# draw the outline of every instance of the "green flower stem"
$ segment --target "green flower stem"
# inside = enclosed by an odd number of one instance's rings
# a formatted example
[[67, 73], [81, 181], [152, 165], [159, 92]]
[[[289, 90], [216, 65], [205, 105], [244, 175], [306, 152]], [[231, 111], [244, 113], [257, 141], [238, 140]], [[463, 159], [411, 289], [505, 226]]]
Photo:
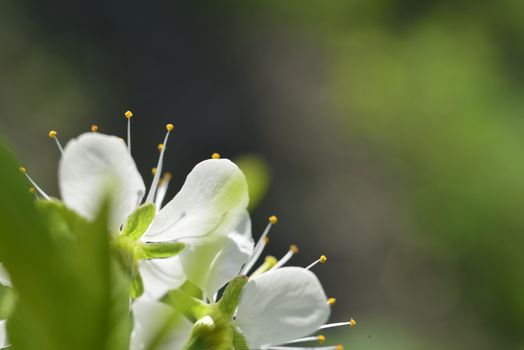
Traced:
[[202, 301], [191, 296], [179, 289], [176, 289], [169, 292], [167, 296], [166, 301], [171, 305], [178, 311], [185, 315], [188, 319], [194, 322], [210, 314], [212, 309]]

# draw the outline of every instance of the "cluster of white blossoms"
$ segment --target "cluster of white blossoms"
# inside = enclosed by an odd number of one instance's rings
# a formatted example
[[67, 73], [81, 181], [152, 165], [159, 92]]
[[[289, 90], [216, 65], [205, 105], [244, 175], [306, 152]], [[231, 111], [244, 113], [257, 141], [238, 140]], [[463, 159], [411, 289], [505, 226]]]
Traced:
[[[214, 153], [211, 158], [198, 163], [188, 175], [182, 188], [169, 202], [163, 204], [172, 175], [163, 171], [164, 158], [173, 125], [167, 124], [164, 140], [158, 147], [160, 154], [151, 184], [147, 190], [131, 154], [131, 111], [124, 113], [128, 121], [127, 143], [121, 138], [99, 133], [97, 126], [62, 146], [55, 131], [49, 132], [49, 136], [55, 141], [61, 153], [58, 176], [61, 199], [66, 206], [88, 220], [94, 219], [100, 209], [101, 202], [110, 194], [109, 227], [114, 245], [127, 253], [129, 270], [133, 277], [130, 308], [134, 324], [130, 346], [132, 350], [147, 349], [151, 341], [160, 341], [159, 349], [197, 349], [211, 339], [230, 342], [229, 349], [312, 349], [308, 342], [316, 342], [318, 349], [342, 349], [342, 345], [324, 346], [325, 337], [317, 333], [326, 328], [356, 325], [355, 321], [326, 324], [335, 299], [327, 297], [319, 280], [310, 269], [318, 263], [326, 263], [325, 255], [305, 268], [285, 266], [298, 249], [294, 244], [280, 260], [270, 256], [257, 266], [268, 240], [269, 230], [279, 221], [273, 215], [257, 242], [253, 241], [250, 217], [247, 210], [248, 200], [248, 186], [242, 172], [233, 162]], [[39, 187], [24, 168], [19, 168], [32, 184], [32, 190], [40, 200], [55, 200]], [[8, 277], [0, 279], [0, 283], [8, 283]], [[0, 330], [0, 339], [6, 333]]]

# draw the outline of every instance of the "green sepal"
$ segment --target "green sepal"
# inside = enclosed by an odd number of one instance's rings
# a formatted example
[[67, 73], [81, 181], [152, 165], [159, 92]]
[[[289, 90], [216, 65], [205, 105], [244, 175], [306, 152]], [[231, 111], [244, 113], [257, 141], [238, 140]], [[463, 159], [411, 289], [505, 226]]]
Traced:
[[214, 314], [205, 317], [197, 321], [194, 325], [188, 340], [183, 349], [186, 350], [234, 350], [233, 343], [233, 334], [232, 329], [227, 321], [221, 318], [220, 315]]
[[133, 300], [135, 300], [141, 296], [144, 292], [144, 287], [142, 278], [139, 272], [137, 271], [132, 281], [131, 286], [130, 295]]
[[141, 238], [144, 233], [146, 232], [153, 220], [156, 213], [156, 208], [154, 204], [150, 203], [149, 204], [145, 204], [136, 209], [129, 217], [125, 226], [121, 234], [122, 236], [127, 237], [135, 241]]
[[218, 308], [223, 314], [227, 319], [232, 319], [238, 305], [242, 291], [248, 280], [248, 276], [238, 276], [229, 282], [225, 289], [223, 294], [218, 304]]
[[180, 289], [176, 289], [169, 292], [164, 299], [164, 301], [173, 307], [187, 318], [193, 322], [195, 322], [199, 319], [207, 315], [211, 312], [211, 308], [201, 300], [200, 300], [189, 295]]
[[[247, 276], [238, 276], [228, 284], [218, 304], [201, 310], [202, 311], [198, 321], [194, 324], [189, 340], [184, 348], [186, 350], [220, 349], [229, 350], [249, 350], [246, 339], [237, 331], [232, 323], [233, 317], [238, 305], [242, 291], [248, 280]], [[183, 295], [187, 298], [186, 294], [178, 290], [169, 293], [171, 297], [184, 305], [188, 305], [188, 301], [181, 300]], [[194, 316], [199, 316], [195, 312]]]
[[231, 326], [233, 335], [233, 340], [232, 342], [235, 350], [249, 350], [249, 347], [247, 341], [243, 335], [233, 326]]
[[179, 242], [155, 242], [153, 243], [144, 243], [140, 244], [137, 256], [138, 260], [145, 259], [157, 259], [168, 258], [173, 257], [179, 254], [185, 247], [185, 243]]

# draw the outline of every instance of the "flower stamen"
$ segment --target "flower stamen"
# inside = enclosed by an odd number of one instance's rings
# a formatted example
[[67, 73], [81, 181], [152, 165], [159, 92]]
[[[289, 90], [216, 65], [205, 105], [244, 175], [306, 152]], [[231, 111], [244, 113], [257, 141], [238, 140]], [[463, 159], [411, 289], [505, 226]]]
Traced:
[[323, 264], [327, 262], [327, 257], [325, 255], [321, 255], [320, 258], [315, 261], [309, 265], [304, 269], [309, 270], [313, 267], [319, 263]]
[[125, 112], [124, 115], [127, 120], [127, 145], [129, 153], [131, 153], [131, 118], [133, 117], [133, 113], [129, 110]]
[[160, 153], [156, 169], [157, 169], [150, 188], [146, 199], [146, 203], [150, 203], [154, 202], [154, 200], [159, 183], [160, 179], [160, 176], [162, 172], [163, 160], [168, 140], [169, 136], [171, 132], [174, 128], [173, 124], [170, 123], [166, 125], [166, 130], [167, 130], [162, 147], [159, 147]]
[[293, 344], [297, 343], [306, 342], [318, 341], [320, 343], [318, 344], [323, 344], [325, 342], [326, 338], [324, 335], [318, 335], [316, 336], [312, 336], [301, 338], [286, 342], [285, 344]]
[[350, 318], [350, 320], [346, 322], [342, 322], [326, 324], [318, 328], [319, 330], [331, 328], [346, 326], [355, 327], [357, 324], [356, 320], [352, 318]]
[[293, 244], [293, 245], [290, 246], [289, 250], [277, 263], [272, 269], [277, 269], [285, 265], [293, 256], [293, 255], [297, 254], [299, 250], [297, 246]]
[[165, 172], [159, 184], [155, 199], [155, 205], [158, 211], [159, 210], [160, 210], [162, 206], [163, 201], [167, 192], [168, 186], [172, 177], [171, 173], [167, 172]]
[[266, 256], [264, 263], [256, 270], [251, 274], [250, 278], [252, 278], [270, 270], [277, 264], [277, 260], [275, 257], [271, 256]]
[[19, 167], [19, 171], [24, 175], [25, 175], [28, 180], [40, 195], [46, 199], [46, 200], [50, 200], [50, 198], [36, 183], [29, 175], [27, 172], [26, 168], [22, 167]]
[[299, 347], [279, 346], [271, 346], [266, 348], [266, 349], [271, 350], [343, 350], [343, 346], [340, 344], [332, 346], [314, 347]]
[[38, 199], [39, 199], [37, 192], [35, 187], [31, 187], [28, 189], [29, 193], [35, 194], [34, 195], [37, 200]]
[[91, 124], [90, 131], [93, 132], [97, 132], [99, 128], [98, 125], [93, 124], [92, 126]]
[[336, 302], [336, 298], [332, 297], [328, 298], [327, 302], [328, 304], [333, 306], [333, 304], [334, 306]]
[[216, 153], [216, 152], [212, 154], [211, 157], [213, 159], [220, 159], [221, 157], [220, 153]]
[[62, 156], [64, 152], [62, 145], [61, 147], [61, 144], [57, 136], [58, 132], [54, 130], [50, 130], [52, 131], [49, 131], [48, 136], [52, 139], [54, 139], [59, 150], [61, 154]]
[[252, 254], [251, 255], [246, 264], [243, 268], [241, 272], [242, 275], [247, 275], [256, 263], [263, 251], [269, 240], [267, 236], [272, 226], [278, 222], [278, 220], [276, 216], [273, 215], [268, 218], [268, 223], [261, 236], [256, 244]]

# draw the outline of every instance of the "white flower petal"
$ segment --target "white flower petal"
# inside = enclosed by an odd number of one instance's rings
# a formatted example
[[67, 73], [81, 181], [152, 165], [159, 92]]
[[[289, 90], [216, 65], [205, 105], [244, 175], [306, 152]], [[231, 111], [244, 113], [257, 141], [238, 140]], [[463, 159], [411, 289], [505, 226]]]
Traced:
[[330, 311], [324, 291], [317, 277], [310, 271], [297, 267], [284, 267], [263, 274], [249, 281], [243, 290], [237, 312], [236, 323], [246, 338], [250, 346], [256, 348], [271, 345], [278, 345], [310, 334], [327, 321]]
[[142, 241], [168, 241], [191, 237], [199, 237], [211, 235], [220, 235], [224, 236], [231, 232], [237, 226], [248, 203], [248, 196], [246, 179], [240, 169], [233, 163], [226, 159], [210, 159], [197, 164], [188, 176], [180, 192], [167, 204], [160, 210], [147, 233], [142, 237]]
[[1, 284], [8, 287], [12, 287], [11, 280], [10, 276], [8, 272], [5, 268], [1, 262], [0, 264], [0, 284]]
[[8, 340], [6, 326], [6, 320], [0, 320], [0, 348], [2, 349], [8, 347], [10, 344]]
[[[166, 304], [154, 301], [142, 301], [138, 300], [132, 306], [134, 322], [133, 331], [131, 335], [131, 339], [130, 350], [145, 350], [157, 334], [162, 327], [166, 320], [173, 316], [174, 310]], [[155, 349], [162, 350], [166, 350], [181, 349], [187, 340], [193, 324], [181, 316], [176, 325], [162, 344], [161, 346]]]
[[244, 210], [240, 223], [235, 230], [225, 237], [212, 235], [213, 236], [197, 239], [190, 239], [180, 257], [183, 268], [188, 280], [204, 291], [209, 299], [213, 298], [218, 289], [238, 274], [242, 266], [248, 259], [253, 249], [253, 242], [251, 234], [251, 224], [248, 212]]
[[[208, 289], [207, 285], [210, 272], [210, 268], [214, 259], [223, 247], [227, 239], [228, 238], [220, 236], [218, 237], [207, 237], [204, 239], [194, 239], [190, 240], [180, 255], [179, 255], [183, 270], [185, 275], [190, 282], [197, 286], [203, 291], [207, 293]], [[205, 295], [210, 299], [214, 296], [212, 295]]]
[[254, 242], [251, 233], [251, 222], [249, 216], [246, 210], [244, 218], [236, 230], [226, 237], [224, 245], [213, 261], [209, 270], [209, 275], [207, 281], [207, 286], [206, 291], [208, 296], [212, 297], [217, 291], [233, 278], [238, 275], [242, 267], [247, 261], [252, 253], [254, 248]]
[[168, 291], [180, 287], [185, 282], [186, 278], [180, 262], [179, 256], [174, 256], [176, 257], [161, 259], [143, 260], [139, 261], [139, 271], [143, 280], [144, 290], [143, 298], [157, 300], [164, 296]]
[[116, 230], [124, 222], [129, 214], [135, 209], [145, 193], [145, 186], [133, 160], [124, 142], [117, 137], [95, 133], [86, 133], [70, 141], [66, 146], [60, 162], [58, 175], [59, 179], [59, 185], [62, 198], [66, 205], [89, 219], [93, 219], [99, 209], [100, 202], [109, 185], [113, 191], [110, 225], [111, 229]]

